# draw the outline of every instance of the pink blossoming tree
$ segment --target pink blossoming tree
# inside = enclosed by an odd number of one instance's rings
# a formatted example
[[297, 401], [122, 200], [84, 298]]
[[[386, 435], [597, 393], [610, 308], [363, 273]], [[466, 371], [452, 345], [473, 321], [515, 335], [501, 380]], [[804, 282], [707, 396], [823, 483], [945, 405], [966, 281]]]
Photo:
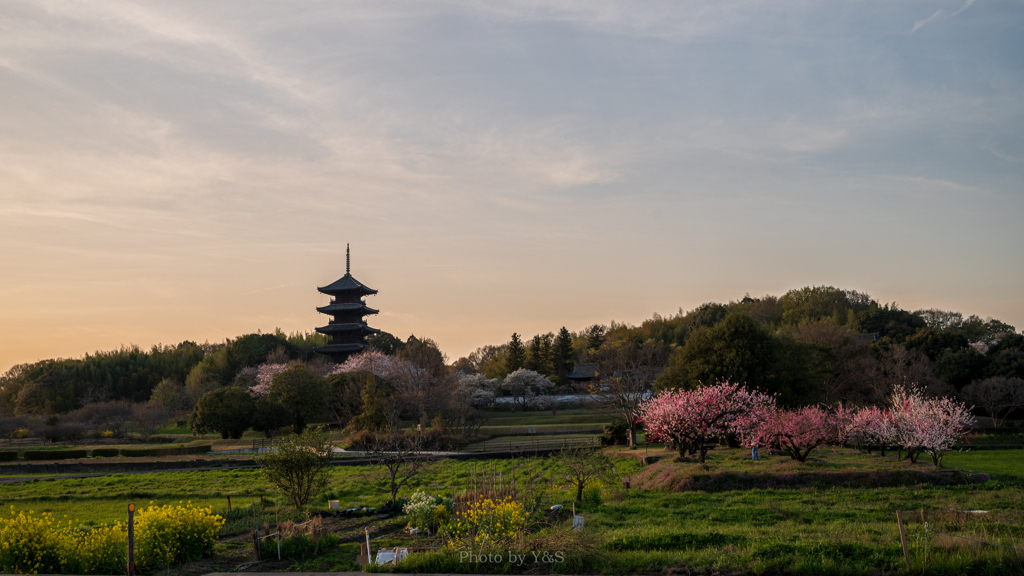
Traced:
[[889, 411], [873, 406], [859, 409], [847, 423], [847, 429], [845, 433], [847, 437], [856, 436], [862, 438], [867, 445], [870, 453], [870, 446], [875, 443], [879, 444], [880, 454], [884, 457], [886, 445], [898, 443], [898, 431], [893, 416]]
[[649, 437], [657, 440], [673, 442], [678, 448], [681, 456], [685, 456], [687, 450], [699, 454], [699, 460], [702, 464], [706, 458], [705, 442], [710, 438], [740, 431], [735, 426], [740, 416], [749, 413], [762, 413], [774, 405], [774, 397], [738, 384], [722, 382], [712, 385], [702, 386], [694, 390], [683, 390], [662, 392], [644, 403], [640, 410]]
[[751, 426], [749, 416], [742, 416], [737, 420], [744, 429], [744, 440], [748, 446], [756, 442], [763, 445], [776, 445], [797, 461], [804, 462], [812, 450], [824, 444], [837, 441], [839, 437], [838, 421], [834, 414], [817, 406], [809, 406], [794, 410], [768, 410]]

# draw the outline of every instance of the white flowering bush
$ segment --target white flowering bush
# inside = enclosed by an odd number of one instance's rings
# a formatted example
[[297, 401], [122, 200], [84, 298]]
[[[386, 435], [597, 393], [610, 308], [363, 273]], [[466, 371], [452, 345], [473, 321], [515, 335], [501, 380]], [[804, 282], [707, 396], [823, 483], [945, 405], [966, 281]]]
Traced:
[[450, 519], [453, 503], [451, 499], [438, 496], [433, 496], [423, 491], [416, 491], [402, 509], [409, 519], [409, 525], [422, 531], [435, 532], [440, 524]]

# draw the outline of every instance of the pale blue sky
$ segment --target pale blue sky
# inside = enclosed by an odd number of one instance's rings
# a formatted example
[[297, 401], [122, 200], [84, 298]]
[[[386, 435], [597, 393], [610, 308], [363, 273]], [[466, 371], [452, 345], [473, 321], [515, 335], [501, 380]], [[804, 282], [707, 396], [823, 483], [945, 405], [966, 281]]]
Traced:
[[1018, 1], [894, 2], [570, 2], [14, 2], [0, 3], [0, 367], [134, 344], [219, 339], [261, 329], [310, 330], [321, 323], [316, 289], [344, 273], [344, 242], [352, 242], [355, 277], [381, 291], [369, 303], [383, 312], [370, 323], [405, 338], [410, 332], [433, 337], [453, 359], [481, 345], [523, 334], [614, 320], [630, 322], [700, 304], [823, 284], [855, 289], [910, 309], [937, 307], [999, 318], [1024, 329], [1024, 231], [1024, 3]]

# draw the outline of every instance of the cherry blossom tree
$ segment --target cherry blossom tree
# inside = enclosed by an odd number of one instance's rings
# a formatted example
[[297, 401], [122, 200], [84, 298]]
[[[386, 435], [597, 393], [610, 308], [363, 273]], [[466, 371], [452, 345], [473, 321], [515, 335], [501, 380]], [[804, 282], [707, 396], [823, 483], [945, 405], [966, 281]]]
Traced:
[[759, 410], [754, 410], [736, 420], [744, 429], [743, 439], [748, 446], [756, 442], [767, 445], [777, 445], [793, 459], [803, 463], [812, 450], [829, 442], [835, 442], [839, 437], [839, 428], [837, 419], [834, 414], [817, 406], [807, 406], [796, 410], [780, 410], [770, 408], [766, 411], [762, 411], [763, 415], [756, 424], [750, 425], [750, 415], [756, 415]]
[[407, 360], [403, 360], [387, 355], [377, 349], [371, 349], [350, 357], [342, 364], [333, 369], [329, 375], [362, 371], [371, 372], [376, 376], [394, 383], [418, 377], [423, 370]]
[[265, 397], [269, 393], [275, 376], [283, 372], [292, 366], [292, 364], [286, 363], [265, 363], [260, 365], [244, 368], [240, 374], [251, 376], [255, 379], [255, 383], [248, 390], [249, 394], [255, 399]]
[[687, 450], [699, 454], [699, 460], [702, 464], [706, 458], [705, 442], [710, 438], [740, 431], [736, 425], [738, 421], [749, 427], [750, 419], [739, 419], [743, 414], [764, 414], [775, 404], [773, 397], [742, 385], [724, 382], [703, 386], [694, 389], [662, 392], [642, 405], [641, 412], [648, 436], [656, 440], [674, 442], [678, 448], [681, 456], [685, 456]]
[[522, 405], [524, 410], [534, 397], [541, 395], [550, 393], [554, 387], [554, 383], [545, 376], [534, 371], [522, 368], [510, 374], [505, 378], [504, 383], [505, 388], [511, 393], [515, 402]]

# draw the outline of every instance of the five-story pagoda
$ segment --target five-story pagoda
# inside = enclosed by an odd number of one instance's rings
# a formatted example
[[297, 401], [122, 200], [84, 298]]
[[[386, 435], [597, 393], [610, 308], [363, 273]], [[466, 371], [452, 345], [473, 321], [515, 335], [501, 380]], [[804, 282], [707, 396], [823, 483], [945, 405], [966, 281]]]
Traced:
[[350, 275], [350, 253], [347, 245], [346, 250], [346, 273], [343, 277], [327, 286], [318, 288], [319, 292], [333, 297], [329, 305], [318, 307], [316, 311], [334, 317], [327, 326], [315, 328], [317, 332], [327, 335], [330, 339], [327, 345], [315, 348], [315, 352], [329, 356], [337, 362], [343, 362], [351, 355], [369, 348], [364, 339], [369, 335], [379, 333], [379, 330], [369, 327], [364, 319], [366, 315], [377, 314], [377, 310], [367, 307], [363, 299], [366, 295], [375, 295], [378, 291], [365, 286]]

